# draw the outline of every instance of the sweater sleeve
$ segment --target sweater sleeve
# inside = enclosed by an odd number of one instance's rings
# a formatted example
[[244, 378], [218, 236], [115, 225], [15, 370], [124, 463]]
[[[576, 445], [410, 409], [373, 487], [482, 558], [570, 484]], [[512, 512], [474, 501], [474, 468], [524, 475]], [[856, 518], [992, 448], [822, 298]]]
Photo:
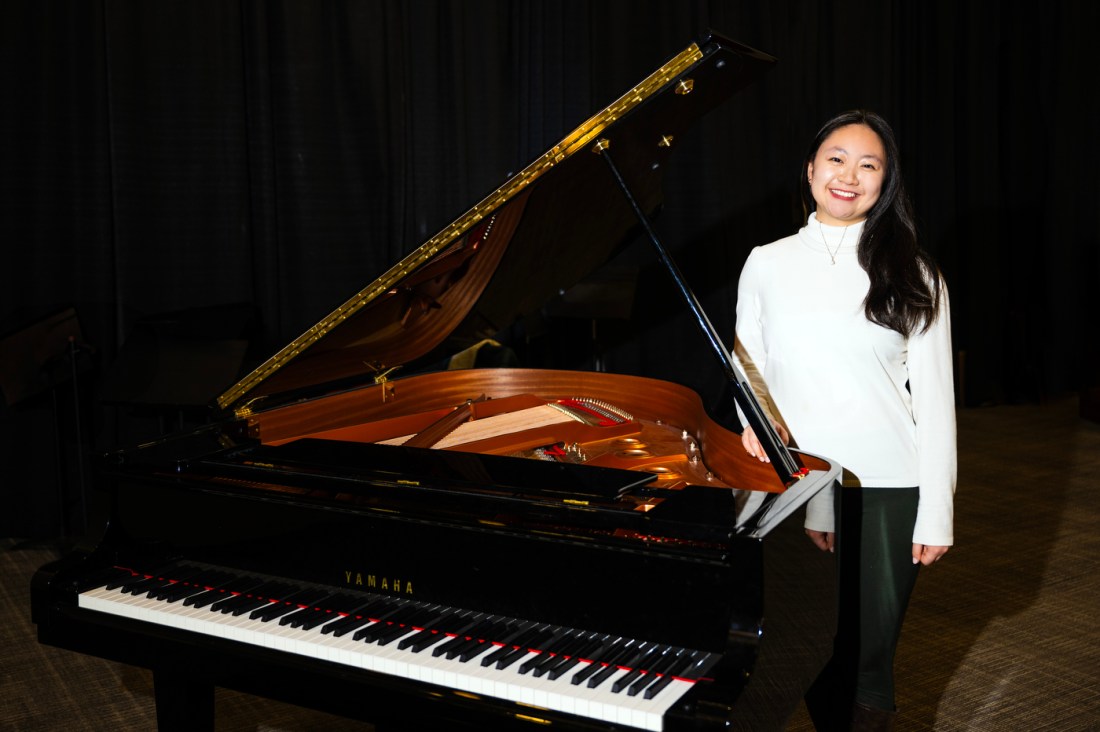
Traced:
[[[763, 377], [766, 366], [767, 356], [763, 332], [760, 284], [762, 279], [758, 249], [754, 249], [746, 261], [739, 280], [736, 310], [736, 332], [734, 355], [749, 382], [762, 409], [769, 419], [782, 423], [782, 417], [775, 406]], [[817, 494], [807, 503], [804, 527], [812, 530], [828, 532], [834, 531], [835, 517], [833, 502], [833, 489], [831, 485]], [[748, 422], [738, 406], [738, 413], [743, 425]]]
[[[769, 417], [775, 418], [768, 407], [768, 386], [764, 383], [762, 374], [764, 366], [763, 333], [760, 318], [760, 303], [759, 278], [753, 257], [758, 251], [753, 248], [741, 270], [741, 276], [737, 283], [737, 326], [734, 341], [734, 358], [752, 386], [752, 390], [764, 411]], [[741, 419], [742, 426], [747, 423], [739, 405], [736, 412]]]
[[[754, 258], [760, 248], [752, 249], [743, 267], [739, 281], [736, 308], [736, 330], [733, 356], [750, 384], [760, 406], [769, 420], [779, 421], [763, 377], [766, 361], [762, 324], [759, 265], [759, 260]], [[737, 411], [742, 424], [747, 424], [747, 419], [738, 404]]]
[[947, 287], [941, 282], [941, 300], [935, 321], [925, 332], [912, 335], [909, 340], [907, 361], [916, 433], [919, 477], [919, 504], [913, 539], [914, 543], [936, 546], [953, 545], [953, 502], [957, 472], [956, 435], [953, 377], [953, 357]]

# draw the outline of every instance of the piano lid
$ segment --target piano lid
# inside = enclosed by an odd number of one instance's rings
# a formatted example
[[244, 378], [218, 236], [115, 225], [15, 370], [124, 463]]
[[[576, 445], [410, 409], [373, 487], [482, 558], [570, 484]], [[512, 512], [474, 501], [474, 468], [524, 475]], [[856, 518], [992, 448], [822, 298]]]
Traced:
[[321, 392], [341, 385], [378, 379], [438, 352], [445, 341], [457, 351], [498, 333], [601, 266], [626, 243], [639, 222], [595, 147], [609, 144], [623, 176], [646, 215], [652, 215], [662, 200], [661, 186], [667, 159], [693, 122], [764, 73], [776, 59], [748, 47], [713, 34], [700, 43], [689, 46], [603, 110], [597, 113], [492, 193], [217, 398], [217, 407], [247, 412], [283, 401], [274, 396]]

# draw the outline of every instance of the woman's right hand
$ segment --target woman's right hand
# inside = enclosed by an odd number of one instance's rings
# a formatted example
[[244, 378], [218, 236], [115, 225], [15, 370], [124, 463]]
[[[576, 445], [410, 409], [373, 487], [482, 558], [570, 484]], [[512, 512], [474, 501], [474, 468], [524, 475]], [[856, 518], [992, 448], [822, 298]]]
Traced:
[[834, 532], [826, 532], [809, 529], [805, 529], [806, 534], [814, 544], [816, 546], [823, 551], [834, 552], [835, 542], [835, 536]]
[[[743, 447], [749, 455], [755, 457], [762, 462], [770, 462], [762, 444], [751, 426], [746, 426], [741, 435]], [[784, 445], [789, 444], [789, 435], [786, 429], [775, 421], [770, 422]]]

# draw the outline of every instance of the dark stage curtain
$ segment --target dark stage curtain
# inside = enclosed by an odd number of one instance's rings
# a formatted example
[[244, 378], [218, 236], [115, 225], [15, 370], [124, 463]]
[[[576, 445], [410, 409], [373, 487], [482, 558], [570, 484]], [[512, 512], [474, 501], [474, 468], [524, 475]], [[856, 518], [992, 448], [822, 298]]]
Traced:
[[[126, 346], [145, 343], [148, 370], [188, 372], [186, 358], [171, 355], [199, 341], [249, 344], [210, 373], [246, 369], [294, 338], [663, 62], [712, 29], [780, 58], [768, 76], [702, 121], [673, 157], [658, 227], [719, 331], [732, 342], [736, 278], [749, 248], [790, 233], [801, 221], [796, 196], [802, 150], [823, 119], [850, 107], [872, 107], [895, 123], [924, 243], [940, 261], [951, 290], [961, 396], [967, 404], [1035, 399], [1099, 382], [1094, 289], [1100, 271], [1095, 220], [1098, 105], [1086, 64], [1100, 16], [1095, 3], [1050, 3], [1023, 13], [998, 3], [779, 0], [769, 3], [697, 0], [505, 1], [22, 0], [0, 7], [0, 137], [2, 143], [0, 335], [22, 332], [63, 308], [74, 308], [80, 323], [80, 353], [3, 353], [4, 359], [77, 360], [80, 368], [42, 375], [35, 394], [0, 405], [0, 528], [9, 536], [56, 532], [57, 501], [73, 504], [76, 458], [128, 439], [137, 396], [119, 386]], [[688, 384], [712, 404], [722, 392], [721, 373], [643, 242], [623, 254], [640, 275], [631, 319], [598, 324], [598, 343], [577, 342], [577, 367], [590, 367], [596, 347], [607, 370], [645, 374]], [[173, 426], [162, 410], [152, 431]]]

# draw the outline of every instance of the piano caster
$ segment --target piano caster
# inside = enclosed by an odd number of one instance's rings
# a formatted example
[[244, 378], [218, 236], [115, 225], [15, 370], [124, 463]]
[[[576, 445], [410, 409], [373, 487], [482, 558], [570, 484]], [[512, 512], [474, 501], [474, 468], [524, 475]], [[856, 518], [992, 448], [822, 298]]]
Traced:
[[154, 688], [158, 732], [200, 732], [206, 730], [212, 732], [214, 728], [214, 688], [212, 684], [200, 682], [181, 672], [157, 668], [154, 672]]

